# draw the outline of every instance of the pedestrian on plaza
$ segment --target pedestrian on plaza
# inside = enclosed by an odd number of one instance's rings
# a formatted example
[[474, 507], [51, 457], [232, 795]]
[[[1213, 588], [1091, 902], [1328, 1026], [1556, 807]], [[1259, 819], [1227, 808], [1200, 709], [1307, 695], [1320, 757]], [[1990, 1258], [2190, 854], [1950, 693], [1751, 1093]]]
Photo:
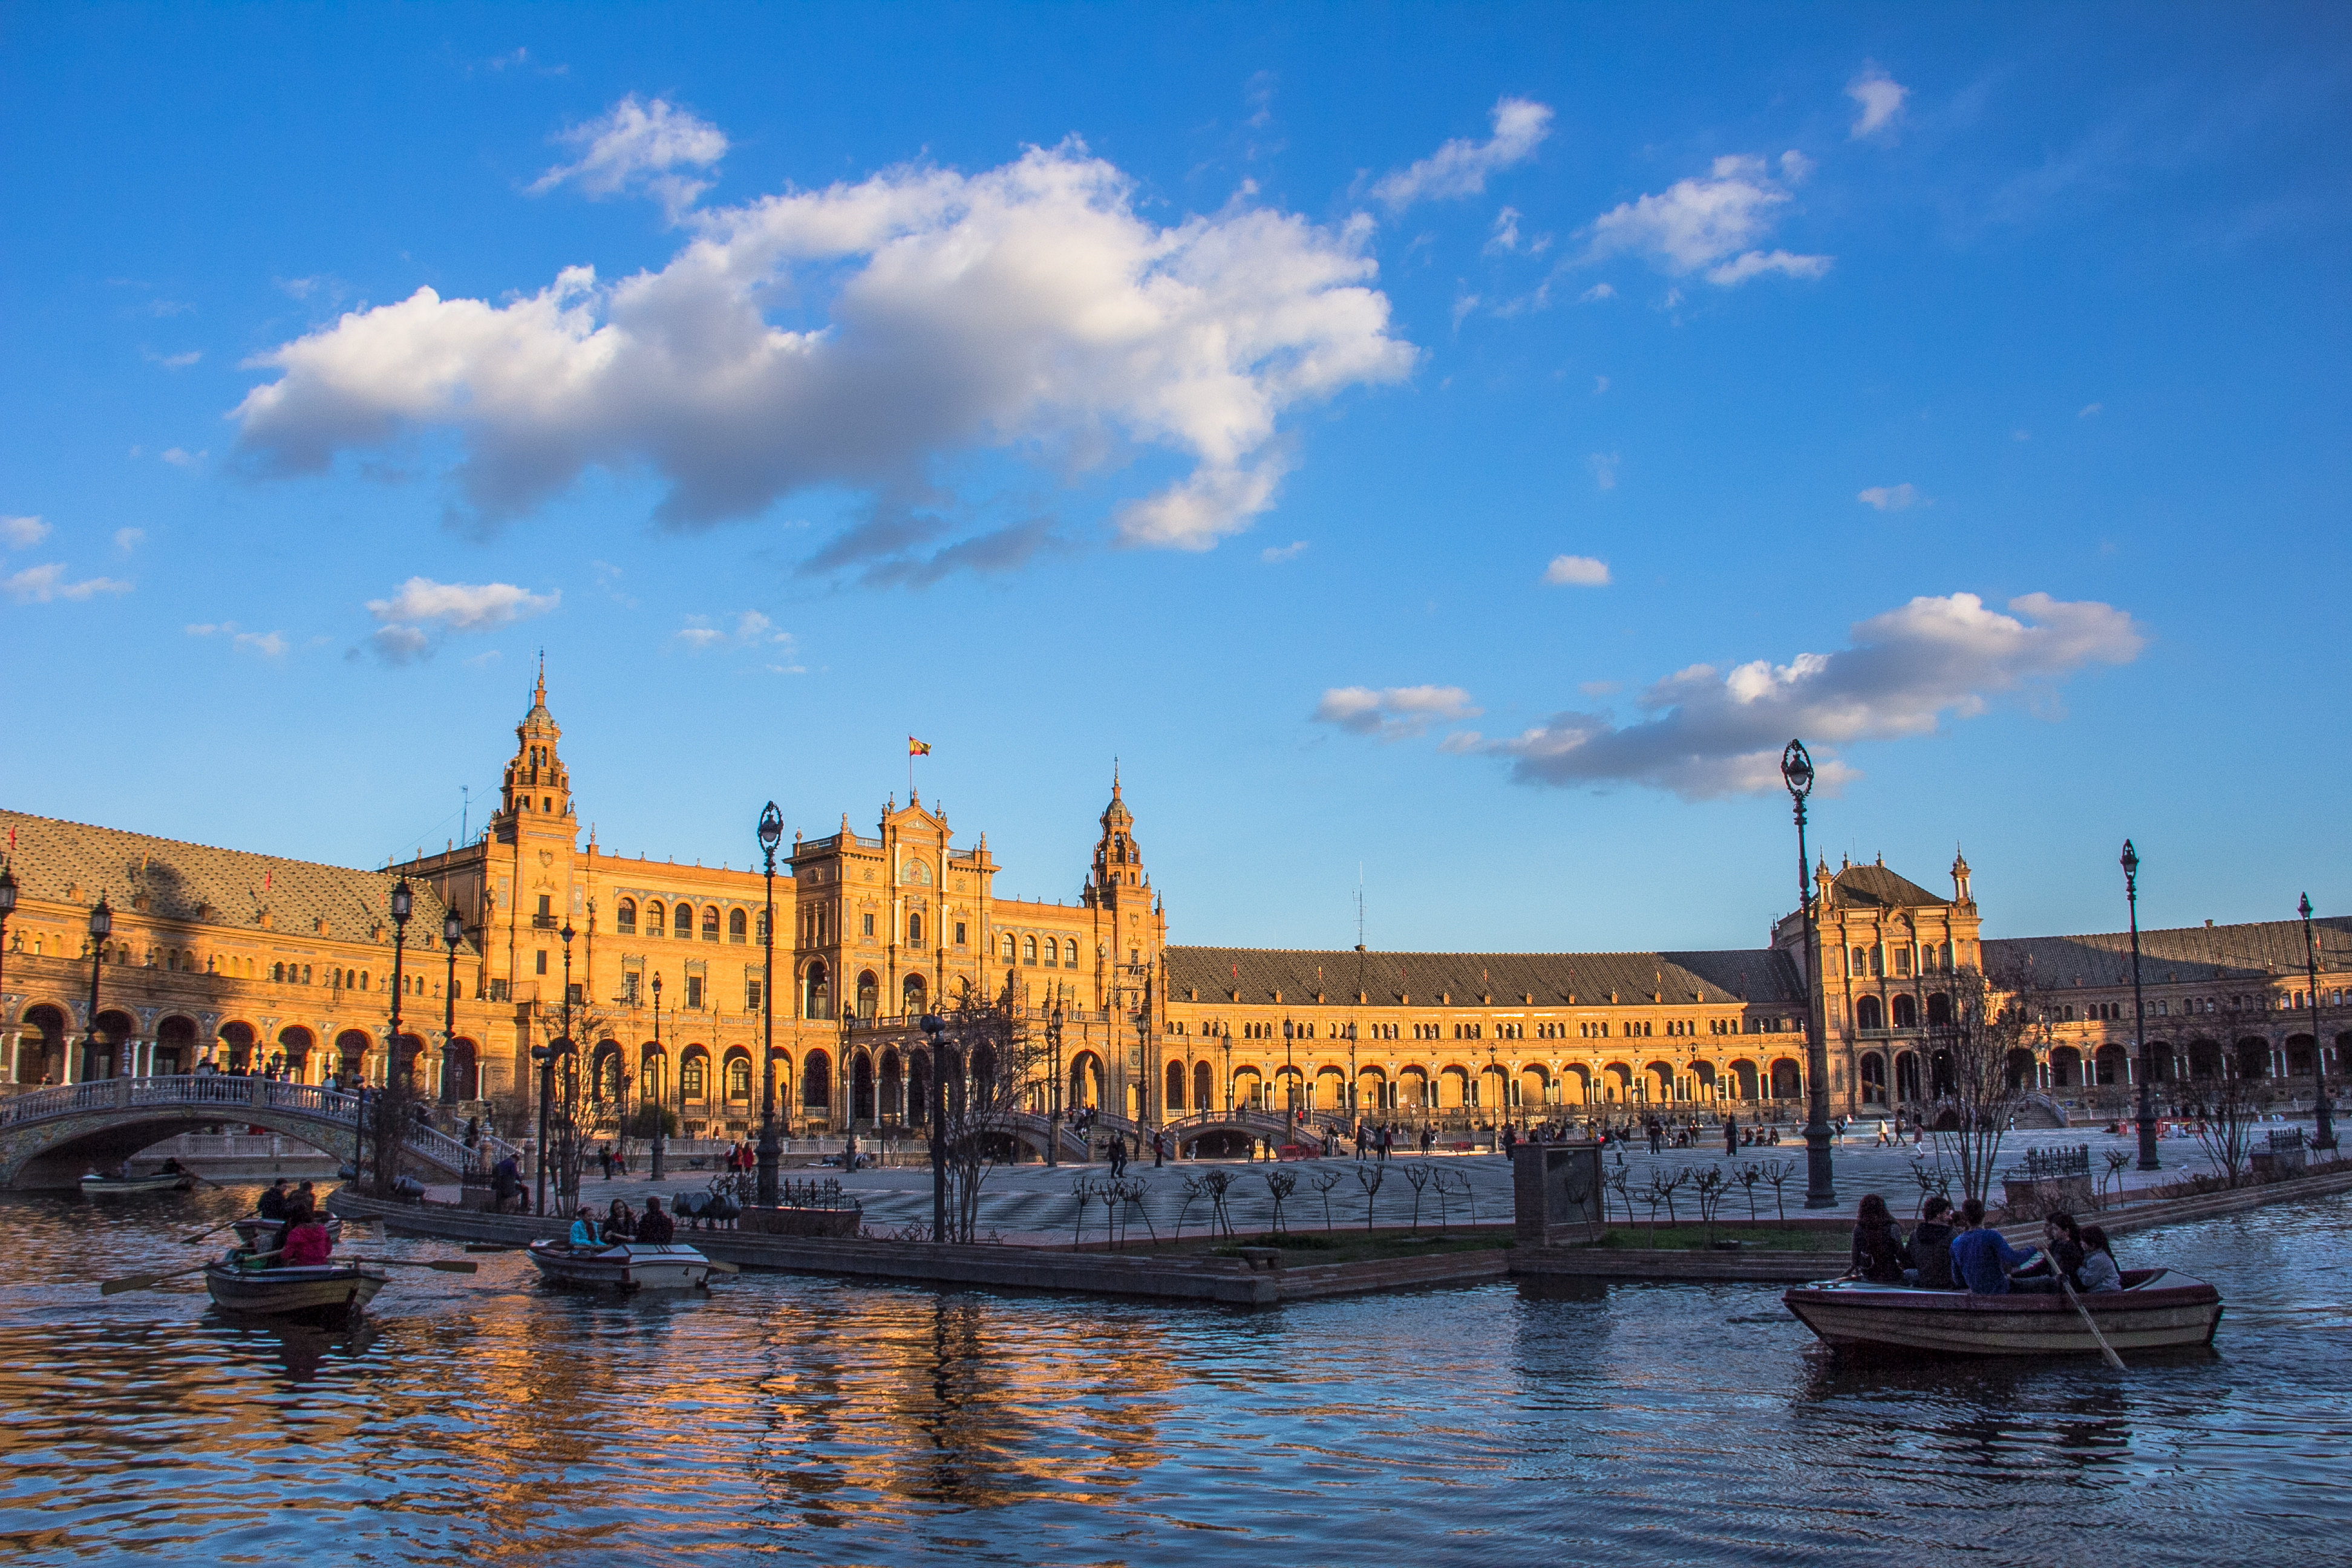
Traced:
[[1726, 1118], [1724, 1126], [1725, 1137], [1725, 1152], [1727, 1156], [1736, 1156], [1739, 1147], [1739, 1129], [1736, 1114]]
[[613, 1175], [613, 1157], [610, 1144], [599, 1144], [597, 1155], [603, 1173], [603, 1178], [608, 1183]]

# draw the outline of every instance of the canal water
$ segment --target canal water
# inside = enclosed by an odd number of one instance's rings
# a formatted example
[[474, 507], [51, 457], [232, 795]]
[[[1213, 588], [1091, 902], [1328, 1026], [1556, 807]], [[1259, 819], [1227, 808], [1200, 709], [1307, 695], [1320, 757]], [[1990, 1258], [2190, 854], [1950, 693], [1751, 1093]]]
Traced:
[[[195, 1281], [101, 1300], [100, 1279], [194, 1259], [183, 1229], [248, 1208], [253, 1189], [89, 1205], [71, 1196], [0, 1196], [8, 1283], [0, 1300], [0, 1561], [585, 1563], [712, 1558], [898, 1563], [1957, 1563], [2132, 1564], [2346, 1560], [2352, 1462], [2352, 1267], [2343, 1243], [2347, 1200], [2319, 1200], [2124, 1238], [2126, 1266], [2163, 1260], [2219, 1283], [2230, 1305], [2215, 1350], [2102, 1364], [1842, 1366], [1822, 1353], [1767, 1287], [1621, 1286], [1545, 1299], [1507, 1284], [1241, 1312], [746, 1275], [699, 1299], [604, 1300], [543, 1290], [520, 1256], [484, 1255], [475, 1277], [400, 1269], [357, 1331], [254, 1327], [220, 1320]], [[344, 1247], [391, 1257], [459, 1256], [454, 1247], [352, 1233]]]

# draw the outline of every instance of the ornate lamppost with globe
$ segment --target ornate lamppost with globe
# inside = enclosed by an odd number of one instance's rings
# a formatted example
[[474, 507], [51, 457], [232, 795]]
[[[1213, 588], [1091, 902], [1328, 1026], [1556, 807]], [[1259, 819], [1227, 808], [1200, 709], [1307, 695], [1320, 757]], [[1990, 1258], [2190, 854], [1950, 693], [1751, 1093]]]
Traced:
[[2312, 1147], [2322, 1150], [2332, 1150], [2337, 1147], [2325, 1068], [2320, 1018], [2320, 995], [2318, 984], [2318, 953], [2313, 925], [2313, 907], [2306, 892], [2298, 904], [2305, 939], [2315, 1092], [2315, 1124]]
[[2141, 863], [2132, 841], [2126, 838], [2118, 861], [2126, 876], [2133, 970], [2135, 1058], [2138, 1081], [2137, 1106], [2137, 1169], [2147, 1172], [2160, 1168], [2153, 1097], [2153, 1080], [2147, 1051], [2139, 935], [2137, 921], [2137, 872]]
[[1807, 799], [1815, 781], [1815, 770], [1801, 740], [1792, 740], [1785, 750], [1780, 766], [1784, 784], [1792, 800], [1800, 850], [1800, 889], [1806, 945], [1808, 1118], [1805, 1131], [1808, 1178], [1806, 1209], [1836, 1206], [1828, 1113], [1828, 1057], [1824, 1015], [1825, 977], [1819, 951], [1818, 913], [1806, 841]]
[[88, 922], [92, 964], [84, 1049], [87, 1058], [97, 1041], [100, 1002], [100, 967], [107, 938], [110, 935], [112, 915], [110, 903], [104, 895], [92, 910]]
[[772, 982], [775, 858], [782, 829], [782, 815], [772, 800], [762, 809], [756, 832], [764, 858], [766, 899], [762, 930], [763, 963], [761, 994], [764, 1063], [761, 1122], [757, 1152], [757, 1202], [764, 1207], [775, 1207], [780, 1200], [778, 1171], [782, 1153], [777, 1127], [777, 1096], [773, 1029], [773, 988]]
[[442, 932], [446, 951], [447, 973], [445, 984], [445, 1023], [443, 1058], [443, 1089], [445, 1095], [449, 1089], [448, 1056], [455, 1040], [455, 967], [465, 928], [462, 919], [452, 908], [446, 912]]

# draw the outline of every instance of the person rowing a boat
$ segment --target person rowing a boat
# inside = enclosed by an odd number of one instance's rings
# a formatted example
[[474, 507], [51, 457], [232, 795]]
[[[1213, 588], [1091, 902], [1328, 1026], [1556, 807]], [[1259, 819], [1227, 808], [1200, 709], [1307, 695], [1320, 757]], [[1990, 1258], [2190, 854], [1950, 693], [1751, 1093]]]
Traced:
[[288, 1180], [281, 1176], [273, 1181], [258, 1198], [257, 1204], [257, 1213], [262, 1219], [282, 1221], [288, 1217]]
[[306, 1209], [291, 1216], [279, 1247], [278, 1266], [289, 1268], [324, 1265], [331, 1260], [332, 1242], [325, 1224], [316, 1213]]
[[1970, 1295], [1997, 1295], [2011, 1293], [2010, 1272], [2032, 1261], [2038, 1255], [2036, 1249], [2018, 1250], [2011, 1247], [1998, 1230], [1985, 1224], [1985, 1206], [1980, 1199], [1969, 1198], [1959, 1209], [1966, 1227], [1950, 1244], [1954, 1271]]
[[2070, 1214], [2060, 1212], [2047, 1215], [2044, 1222], [2045, 1247], [2042, 1257], [2012, 1276], [2017, 1289], [2053, 1294], [2060, 1292], [2060, 1272], [2070, 1281], [2077, 1280], [2085, 1257], [2077, 1223]]

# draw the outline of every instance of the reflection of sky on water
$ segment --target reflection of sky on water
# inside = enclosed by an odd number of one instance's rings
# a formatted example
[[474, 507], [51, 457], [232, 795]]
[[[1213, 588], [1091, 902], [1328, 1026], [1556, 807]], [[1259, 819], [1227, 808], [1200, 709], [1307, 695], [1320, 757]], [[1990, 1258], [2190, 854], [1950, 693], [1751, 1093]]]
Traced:
[[[2321, 1552], [2351, 1511], [2343, 1501], [2352, 1269], [2336, 1247], [2343, 1200], [2279, 1208], [2124, 1241], [2128, 1261], [2165, 1258], [2216, 1279], [2231, 1301], [2218, 1350], [2133, 1363], [1848, 1365], [1826, 1356], [1762, 1287], [1623, 1286], [1522, 1292], [1507, 1286], [1322, 1303], [1260, 1314], [743, 1276], [710, 1296], [625, 1301], [541, 1290], [520, 1255], [484, 1255], [471, 1278], [400, 1269], [368, 1324], [348, 1332], [226, 1323], [209, 1311], [198, 1282], [100, 1300], [97, 1279], [200, 1258], [175, 1237], [234, 1194], [101, 1208], [41, 1196], [0, 1199], [0, 1227], [26, 1280], [0, 1296], [0, 1542], [37, 1556], [137, 1552], [158, 1560], [600, 1561], [756, 1550], [819, 1561], [1160, 1562], [1574, 1560], [1800, 1561], [2200, 1562], [2259, 1545]], [[388, 1256], [448, 1256], [449, 1247], [362, 1235], [354, 1249]]]

